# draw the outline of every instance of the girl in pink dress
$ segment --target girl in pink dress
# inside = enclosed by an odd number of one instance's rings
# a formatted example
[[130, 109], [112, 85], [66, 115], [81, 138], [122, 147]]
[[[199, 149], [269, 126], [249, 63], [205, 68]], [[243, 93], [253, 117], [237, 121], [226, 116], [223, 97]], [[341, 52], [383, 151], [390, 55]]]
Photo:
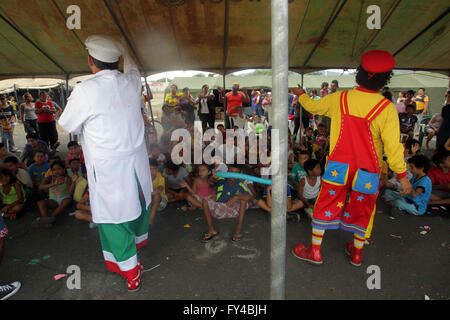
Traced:
[[210, 168], [205, 164], [201, 164], [199, 165], [195, 165], [194, 170], [194, 176], [192, 189], [187, 183], [184, 183], [183, 187], [187, 189], [189, 193], [186, 197], [186, 200], [191, 204], [190, 210], [194, 210], [197, 208], [202, 208], [202, 203], [203, 199], [208, 199], [211, 195], [215, 195], [216, 193], [212, 179], [212, 174]]

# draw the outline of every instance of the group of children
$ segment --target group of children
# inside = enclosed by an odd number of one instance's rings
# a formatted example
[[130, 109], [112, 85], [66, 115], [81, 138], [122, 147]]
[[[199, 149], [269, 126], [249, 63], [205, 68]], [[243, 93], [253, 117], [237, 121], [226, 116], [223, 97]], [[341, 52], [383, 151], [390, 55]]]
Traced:
[[[170, 149], [166, 152], [159, 146], [149, 155], [154, 186], [151, 225], [158, 210], [163, 210], [169, 202], [183, 201], [187, 203], [181, 210], [202, 210], [207, 224], [207, 231], [201, 239], [206, 242], [219, 234], [214, 226], [212, 218], [220, 219], [227, 218], [239, 218], [232, 238], [233, 242], [242, 239], [242, 225], [246, 209], [259, 208], [270, 213], [272, 207], [271, 186], [245, 180], [218, 177], [216, 173], [222, 171], [241, 173], [263, 178], [270, 179], [271, 164], [260, 164], [251, 164], [249, 159], [252, 149], [247, 136], [244, 150], [236, 142], [235, 163], [240, 152], [245, 151], [245, 164], [225, 164], [226, 157], [221, 158], [217, 157], [214, 164], [184, 165], [176, 165], [170, 159]], [[440, 153], [433, 156], [434, 167], [429, 159], [420, 152], [420, 144], [417, 140], [409, 139], [404, 143], [405, 153], [405, 160], [408, 164], [408, 176], [413, 186], [413, 192], [408, 195], [401, 195], [401, 187], [396, 178], [389, 169], [386, 160], [383, 164], [380, 195], [392, 209], [391, 214], [396, 217], [400, 211], [418, 215], [428, 214], [432, 205], [441, 205], [445, 206], [449, 204], [449, 191], [450, 175], [448, 171], [450, 159], [448, 153]], [[299, 211], [303, 211], [312, 218], [315, 203], [321, 188], [321, 177], [324, 170], [329, 149], [329, 138], [326, 125], [320, 122], [315, 130], [309, 126], [297, 144], [289, 132], [287, 199], [287, 220], [300, 221]], [[218, 125], [216, 130], [223, 134], [225, 144], [226, 131], [223, 125]], [[267, 153], [270, 160], [270, 133]], [[236, 125], [235, 130], [242, 130]]]
[[[203, 164], [193, 165], [177, 165], [170, 158], [172, 144], [167, 148], [158, 143], [155, 136], [152, 140], [149, 157], [153, 186], [150, 226], [152, 226], [157, 212], [165, 209], [169, 202], [185, 201], [182, 211], [202, 210], [207, 224], [207, 232], [202, 236], [202, 241], [208, 241], [220, 233], [215, 228], [212, 219], [239, 218], [232, 240], [239, 241], [243, 238], [242, 227], [246, 209], [259, 208], [270, 213], [272, 206], [272, 186], [247, 180], [218, 177], [217, 172], [243, 173], [267, 179], [271, 179], [270, 129], [269, 131], [266, 154], [270, 162], [263, 164], [250, 164], [249, 155], [256, 150], [250, 146], [249, 138], [245, 138], [245, 150], [235, 151], [235, 161], [241, 151], [245, 151], [245, 164], [225, 164], [222, 157], [216, 156], [212, 165]], [[29, 133], [21, 160], [11, 153], [0, 143], [0, 183], [1, 213], [5, 219], [15, 219], [30, 203], [36, 203], [41, 216], [32, 224], [36, 227], [51, 227], [58, 215], [70, 206], [75, 200], [77, 209], [74, 213], [76, 218], [90, 223], [90, 228], [95, 227], [90, 211], [89, 200], [89, 191], [83, 153], [77, 142], [73, 141], [68, 144], [69, 153], [65, 161], [56, 156], [52, 156], [45, 143], [41, 142], [35, 133]], [[434, 168], [429, 160], [420, 151], [419, 141], [408, 139], [405, 145], [405, 159], [408, 164], [408, 176], [415, 190], [409, 195], [401, 196], [401, 188], [384, 160], [381, 179], [383, 199], [392, 207], [391, 214], [397, 216], [400, 210], [416, 215], [428, 213], [430, 205], [441, 205], [445, 206], [449, 205], [450, 161], [448, 152], [436, 153], [433, 157]], [[325, 167], [329, 144], [328, 134], [325, 125], [320, 123], [316, 130], [308, 127], [297, 144], [289, 132], [287, 197], [286, 204], [287, 220], [299, 222], [301, 209], [312, 218], [313, 209], [321, 187], [321, 177]], [[217, 131], [222, 133], [226, 142], [226, 131], [222, 125], [218, 125]], [[235, 147], [239, 148], [235, 137]], [[237, 126], [234, 130], [243, 130]]]
[[74, 213], [75, 217], [91, 223], [91, 227], [95, 226], [92, 222], [89, 205], [89, 196], [86, 170], [84, 164], [83, 152], [77, 141], [71, 141], [68, 145], [69, 153], [65, 161], [49, 152], [48, 147], [41, 141], [35, 133], [29, 133], [27, 137], [27, 144], [20, 160], [14, 154], [7, 154], [6, 145], [0, 144], [0, 150], [2, 165], [0, 172], [0, 199], [2, 203], [0, 211], [4, 218], [14, 220], [27, 209], [37, 205], [40, 215], [33, 223], [32, 227], [52, 227], [57, 217], [75, 201], [78, 210]]
[[[270, 213], [272, 206], [271, 185], [262, 184], [247, 180], [220, 177], [216, 174], [222, 171], [236, 173], [242, 173], [271, 180], [270, 145], [270, 133], [267, 143], [268, 148], [265, 152], [270, 162], [263, 164], [256, 154], [258, 164], [251, 164], [250, 157], [253, 151], [258, 153], [258, 147], [251, 146], [247, 135], [244, 146], [237, 144], [238, 138], [234, 138], [235, 149], [234, 154], [235, 163], [240, 155], [244, 155], [245, 163], [237, 164], [225, 164], [226, 154], [222, 157], [214, 156], [214, 164], [178, 165], [170, 160], [171, 148], [153, 143], [149, 156], [153, 184], [152, 203], [150, 223], [152, 226], [157, 212], [164, 210], [169, 202], [185, 201], [186, 205], [180, 204], [182, 211], [203, 210], [208, 229], [201, 239], [207, 241], [215, 237], [218, 233], [214, 226], [212, 218], [220, 219], [227, 218], [238, 218], [238, 222], [232, 238], [234, 242], [242, 239], [242, 225], [246, 210], [252, 208], [260, 208]], [[303, 208], [311, 217], [315, 202], [319, 194], [324, 163], [324, 156], [327, 152], [329, 141], [325, 126], [320, 124], [317, 130], [307, 129], [299, 144], [295, 144], [293, 138], [289, 134], [289, 180], [286, 185], [287, 189], [287, 220], [300, 221], [299, 210]], [[219, 124], [216, 132], [223, 135], [223, 142], [226, 142], [227, 133], [223, 125]], [[257, 122], [264, 121], [263, 117], [255, 116]], [[236, 125], [234, 131], [245, 129]], [[249, 130], [256, 130], [253, 125]]]

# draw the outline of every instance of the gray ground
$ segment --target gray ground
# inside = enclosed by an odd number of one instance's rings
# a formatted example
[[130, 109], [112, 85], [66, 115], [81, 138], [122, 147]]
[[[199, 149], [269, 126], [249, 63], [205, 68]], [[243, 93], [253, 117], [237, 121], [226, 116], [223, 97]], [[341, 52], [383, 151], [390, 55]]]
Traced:
[[[201, 211], [182, 213], [178, 203], [169, 205], [167, 209], [156, 217], [148, 245], [140, 251], [140, 257], [146, 271], [158, 265], [155, 269], [144, 273], [141, 291], [134, 293], [127, 293], [125, 280], [106, 269], [101, 251], [98, 231], [89, 229], [87, 223], [80, 222], [67, 214], [75, 210], [71, 208], [61, 215], [52, 229], [33, 229], [30, 224], [38, 214], [37, 208], [28, 211], [19, 221], [6, 221], [9, 231], [4, 258], [0, 268], [0, 285], [18, 280], [22, 282], [22, 288], [12, 299], [20, 300], [25, 299], [189, 299], [270, 299], [270, 217], [260, 210], [249, 210], [246, 214], [243, 231], [245, 236], [240, 243], [232, 243], [231, 238], [236, 220], [216, 220], [215, 225], [221, 236], [206, 244], [200, 242], [201, 234], [206, 231], [206, 224]], [[428, 216], [424, 217], [402, 216], [392, 220], [387, 213], [385, 205], [379, 199], [379, 206], [373, 233], [373, 244], [365, 248], [363, 265], [358, 268], [350, 265], [344, 251], [344, 244], [352, 237], [350, 233], [343, 231], [329, 231], [325, 234], [322, 253], [325, 263], [320, 266], [313, 266], [297, 259], [289, 252], [297, 242], [309, 242], [311, 237], [310, 219], [303, 215], [301, 223], [287, 222], [286, 261], [286, 299], [414, 299], [423, 300], [426, 295], [433, 299], [450, 299], [449, 253], [450, 233], [450, 220], [441, 216]], [[67, 277], [57, 281], [52, 276], [65, 273], [69, 265], [78, 265], [81, 271], [81, 289], [70, 290], [67, 286]], [[381, 271], [381, 289], [368, 290], [366, 282], [369, 277], [367, 267], [371, 265], [378, 265]], [[432, 227], [426, 235], [419, 234], [424, 226]], [[25, 139], [18, 136], [17, 140], [19, 146], [23, 145]], [[62, 146], [66, 145], [67, 137], [61, 134]]]

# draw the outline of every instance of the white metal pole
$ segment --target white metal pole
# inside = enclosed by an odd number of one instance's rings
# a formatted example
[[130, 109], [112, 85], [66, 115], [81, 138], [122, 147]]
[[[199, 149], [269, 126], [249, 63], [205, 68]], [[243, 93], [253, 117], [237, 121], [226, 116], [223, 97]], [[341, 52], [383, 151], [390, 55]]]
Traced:
[[272, 200], [271, 227], [271, 287], [270, 298], [274, 300], [281, 300], [285, 298], [285, 267], [286, 245], [286, 209], [287, 187], [287, 179], [288, 123], [288, 0], [271, 0], [271, 38], [272, 72], [272, 106], [273, 110], [271, 118], [272, 126]]

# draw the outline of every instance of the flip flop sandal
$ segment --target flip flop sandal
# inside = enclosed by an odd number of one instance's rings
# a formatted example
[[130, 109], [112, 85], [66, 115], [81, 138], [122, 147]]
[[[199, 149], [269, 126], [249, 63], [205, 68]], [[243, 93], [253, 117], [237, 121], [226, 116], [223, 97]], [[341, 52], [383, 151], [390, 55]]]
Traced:
[[214, 234], [206, 233], [204, 234], [201, 240], [203, 242], [207, 242], [211, 240], [215, 237], [219, 235], [219, 232], [218, 232]]
[[234, 242], [238, 242], [242, 240], [243, 236], [243, 234], [234, 234], [231, 239]]

